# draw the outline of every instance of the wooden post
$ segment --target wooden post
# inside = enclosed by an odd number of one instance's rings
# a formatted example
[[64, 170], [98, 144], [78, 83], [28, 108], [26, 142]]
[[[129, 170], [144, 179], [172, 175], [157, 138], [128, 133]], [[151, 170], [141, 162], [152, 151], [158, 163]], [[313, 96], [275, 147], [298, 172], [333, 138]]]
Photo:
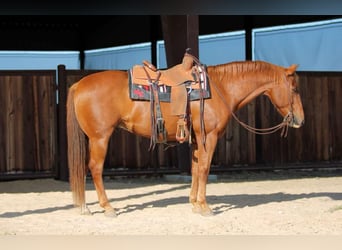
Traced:
[[191, 48], [191, 54], [197, 57], [199, 56], [198, 46], [198, 37], [199, 33], [198, 20], [198, 15], [175, 15], [170, 16], [161, 16], [163, 34], [165, 45], [167, 64], [168, 67], [171, 67], [182, 62], [183, 56], [187, 48]]
[[151, 49], [151, 63], [156, 66], [157, 66], [157, 45], [158, 35], [159, 21], [158, 16], [153, 15], [151, 16], [150, 17], [150, 31]]
[[[252, 37], [253, 17], [251, 16], [245, 16], [244, 19], [244, 27], [246, 32], [245, 39], [245, 59], [248, 60], [252, 60], [252, 55], [253, 51], [252, 50]], [[261, 145], [262, 141], [260, 136], [257, 137], [256, 135], [252, 133], [248, 133], [247, 135], [248, 149], [248, 164], [255, 164], [256, 162], [256, 147], [257, 145]], [[258, 118], [260, 117], [256, 117], [256, 113], [255, 111], [256, 109], [255, 100], [247, 105], [248, 115], [248, 124], [249, 124], [258, 128], [262, 126], [260, 124], [256, 125], [256, 120], [260, 119]]]
[[[198, 48], [199, 47], [198, 42], [199, 29], [198, 24], [198, 15], [178, 15], [176, 16], [161, 16], [163, 34], [165, 45], [167, 64], [168, 67], [171, 67], [182, 62], [183, 57], [185, 52], [187, 48], [191, 49], [190, 53], [198, 58], [199, 53]], [[191, 173], [191, 153], [190, 148], [188, 143], [177, 144], [177, 152], [178, 166], [183, 173]]]
[[66, 78], [66, 72], [65, 65], [58, 65], [57, 71], [58, 93], [58, 110], [57, 108], [58, 116], [58, 168], [56, 172], [56, 179], [64, 181], [68, 181], [69, 179], [68, 167], [67, 158], [67, 146], [66, 123], [66, 112], [67, 90], [68, 88]]
[[245, 16], [244, 19], [244, 27], [246, 32], [245, 39], [245, 59], [248, 60], [252, 60], [252, 25], [253, 21], [251, 16]]

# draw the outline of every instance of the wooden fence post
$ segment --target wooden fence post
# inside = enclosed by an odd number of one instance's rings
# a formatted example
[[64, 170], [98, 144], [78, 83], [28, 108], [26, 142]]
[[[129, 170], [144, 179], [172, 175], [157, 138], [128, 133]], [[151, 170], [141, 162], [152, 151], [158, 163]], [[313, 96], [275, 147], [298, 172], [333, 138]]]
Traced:
[[[166, 56], [167, 62], [167, 66], [171, 67], [182, 62], [183, 57], [185, 52], [187, 48], [191, 48], [190, 53], [198, 58], [199, 54], [198, 35], [199, 31], [198, 26], [198, 15], [184, 15], [176, 16], [170, 15], [172, 16], [162, 16], [161, 18], [163, 31], [163, 35], [165, 43]], [[177, 144], [177, 150], [178, 166], [182, 173], [191, 173], [191, 151], [188, 143], [183, 143], [181, 144]]]
[[58, 166], [57, 172], [56, 179], [64, 181], [68, 181], [69, 179], [68, 167], [67, 156], [67, 145], [66, 122], [66, 111], [67, 91], [68, 87], [67, 85], [66, 70], [65, 65], [58, 65], [57, 71], [58, 93], [58, 107], [57, 109], [58, 115], [58, 162], [57, 166]]

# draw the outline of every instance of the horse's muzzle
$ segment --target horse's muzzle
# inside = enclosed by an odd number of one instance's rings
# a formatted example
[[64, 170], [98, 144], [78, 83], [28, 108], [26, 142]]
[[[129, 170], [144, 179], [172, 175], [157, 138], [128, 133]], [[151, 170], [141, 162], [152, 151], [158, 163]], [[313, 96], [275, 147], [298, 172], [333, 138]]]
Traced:
[[295, 128], [300, 128], [304, 123], [304, 119], [300, 118], [292, 113], [293, 112], [290, 112], [285, 116], [283, 121], [288, 124], [288, 126]]
[[299, 128], [303, 126], [304, 124], [304, 119], [299, 118], [295, 116], [292, 116], [292, 118], [290, 122], [289, 121], [289, 126], [295, 128]]

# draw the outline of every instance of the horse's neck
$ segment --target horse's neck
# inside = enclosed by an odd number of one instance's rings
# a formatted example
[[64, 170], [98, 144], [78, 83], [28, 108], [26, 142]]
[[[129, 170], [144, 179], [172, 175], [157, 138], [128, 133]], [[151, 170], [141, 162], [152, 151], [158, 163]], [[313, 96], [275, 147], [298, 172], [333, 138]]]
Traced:
[[[274, 84], [274, 82], [268, 80], [253, 79], [253, 77], [251, 77], [251, 78], [248, 82], [244, 83], [246, 87], [243, 88], [247, 91], [240, 91], [240, 94], [238, 98], [237, 96], [237, 104], [235, 105], [236, 109], [240, 109], [241, 108], [252, 101], [257, 97], [263, 94], [267, 89], [271, 88]], [[241, 85], [237, 84], [236, 83], [233, 89], [237, 89], [241, 88]], [[235, 90], [232, 94], [234, 95]]]
[[224, 99], [230, 103], [230, 108], [235, 111], [241, 108], [263, 93], [274, 85], [274, 81], [260, 77], [257, 76], [250, 73], [247, 73], [243, 75], [243, 77], [239, 76], [233, 77], [223, 77], [216, 75], [214, 82], [221, 86], [219, 86], [220, 95], [224, 95]]

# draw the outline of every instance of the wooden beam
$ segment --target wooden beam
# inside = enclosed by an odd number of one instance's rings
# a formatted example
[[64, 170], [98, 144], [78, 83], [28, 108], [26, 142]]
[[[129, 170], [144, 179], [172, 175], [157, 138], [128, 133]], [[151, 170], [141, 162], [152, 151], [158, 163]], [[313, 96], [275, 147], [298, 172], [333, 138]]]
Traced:
[[245, 16], [244, 19], [244, 28], [246, 33], [245, 38], [246, 36], [245, 43], [245, 59], [248, 60], [252, 60], [252, 35], [253, 21], [253, 17], [251, 16]]
[[191, 52], [194, 56], [198, 57], [199, 54], [198, 49], [198, 36], [199, 32], [198, 19], [198, 15], [173, 15], [169, 16], [161, 16], [163, 35], [165, 45], [167, 64], [168, 67], [171, 67], [182, 62], [183, 56], [187, 48], [191, 48]]
[[64, 181], [68, 181], [69, 179], [68, 163], [67, 156], [67, 145], [66, 122], [66, 112], [67, 92], [68, 90], [66, 76], [66, 70], [65, 65], [58, 65], [57, 71], [58, 75], [58, 132], [59, 130], [58, 139], [58, 146], [59, 144], [58, 153], [58, 167], [56, 175], [56, 179]]
[[[163, 34], [165, 45], [167, 63], [167, 67], [171, 67], [180, 63], [181, 63], [185, 52], [187, 48], [191, 49], [190, 53], [198, 58], [199, 53], [198, 38], [199, 31], [198, 20], [198, 15], [178, 15], [176, 16], [161, 16]], [[188, 143], [177, 144], [177, 154], [178, 166], [183, 173], [191, 173], [191, 154], [190, 147]]]

